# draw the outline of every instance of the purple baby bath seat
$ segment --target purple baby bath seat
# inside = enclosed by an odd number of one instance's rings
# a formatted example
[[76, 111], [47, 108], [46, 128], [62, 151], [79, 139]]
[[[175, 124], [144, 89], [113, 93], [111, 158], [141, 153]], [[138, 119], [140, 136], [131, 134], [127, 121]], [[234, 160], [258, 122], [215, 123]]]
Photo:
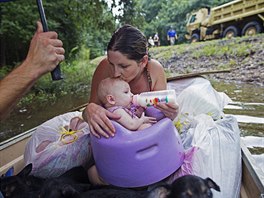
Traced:
[[180, 137], [175, 127], [169, 118], [162, 119], [152, 126], [146, 129], [139, 131], [131, 131], [125, 128], [115, 121], [112, 121], [116, 129], [116, 135], [112, 138], [101, 138], [99, 139], [92, 135], [91, 140], [95, 162], [100, 176], [108, 183], [116, 186], [125, 187], [139, 187], [149, 185], [159, 181], [165, 178], [177, 170], [182, 165], [184, 157], [184, 151]]

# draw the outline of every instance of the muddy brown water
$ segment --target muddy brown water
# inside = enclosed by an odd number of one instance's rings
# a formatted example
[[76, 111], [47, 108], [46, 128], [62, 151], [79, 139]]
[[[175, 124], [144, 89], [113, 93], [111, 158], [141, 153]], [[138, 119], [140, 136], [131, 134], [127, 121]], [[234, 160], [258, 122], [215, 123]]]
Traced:
[[239, 84], [225, 82], [211, 81], [214, 88], [218, 91], [224, 92], [234, 101], [238, 102], [237, 106], [241, 108], [233, 109], [226, 109], [223, 111], [227, 114], [244, 115], [251, 116], [251, 118], [248, 118], [251, 123], [238, 123], [241, 131], [241, 136], [250, 136], [248, 135], [264, 137], [264, 123], [253, 123], [259, 119], [264, 119], [264, 86], [256, 86], [251, 84], [247, 84], [243, 83]]
[[35, 127], [52, 118], [58, 115], [62, 114], [71, 110], [75, 107], [77, 107], [88, 102], [88, 95], [83, 94], [81, 95], [73, 94], [71, 95], [66, 95], [62, 97], [51, 103], [37, 103], [39, 102], [32, 103], [30, 107], [26, 107], [18, 108], [14, 109], [11, 114], [5, 121], [1, 122], [0, 129], [0, 142], [1, 142], [17, 135]]
[[[24, 107], [14, 110], [11, 114], [8, 119], [1, 123], [0, 128], [0, 142], [1, 142], [19, 134], [26, 131], [39, 125], [47, 120], [71, 110], [75, 107], [79, 106], [87, 102], [88, 94], [70, 94], [57, 99], [57, 101], [51, 104], [47, 103], [40, 104], [37, 102], [33, 103], [30, 107]], [[264, 87], [247, 84], [241, 84], [229, 83], [221, 81], [216, 81], [212, 80], [211, 82], [213, 86], [218, 91], [224, 92], [234, 101], [245, 103], [258, 103], [258, 105], [249, 105], [243, 106], [239, 109], [231, 109], [225, 110], [225, 113], [232, 114], [241, 114], [259, 117], [264, 118]], [[242, 123], [239, 124], [241, 131], [241, 136], [254, 135], [264, 137], [264, 124], [248, 124]]]

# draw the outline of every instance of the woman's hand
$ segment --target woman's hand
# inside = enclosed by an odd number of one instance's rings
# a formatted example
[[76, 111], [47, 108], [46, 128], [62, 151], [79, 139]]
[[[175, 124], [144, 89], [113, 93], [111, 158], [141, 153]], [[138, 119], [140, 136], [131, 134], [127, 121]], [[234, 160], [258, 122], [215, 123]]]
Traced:
[[110, 112], [99, 105], [98, 105], [94, 103], [89, 103], [85, 109], [83, 113], [83, 116], [84, 120], [88, 122], [90, 128], [90, 132], [95, 136], [98, 138], [99, 138], [102, 136], [109, 138], [110, 136], [114, 136], [115, 132], [115, 128], [114, 127], [109, 119], [109, 118], [114, 119], [120, 119], [120, 116], [116, 114]]
[[178, 104], [168, 104], [158, 103], [155, 107], [164, 113], [164, 115], [172, 120], [174, 120], [178, 114], [179, 107]]

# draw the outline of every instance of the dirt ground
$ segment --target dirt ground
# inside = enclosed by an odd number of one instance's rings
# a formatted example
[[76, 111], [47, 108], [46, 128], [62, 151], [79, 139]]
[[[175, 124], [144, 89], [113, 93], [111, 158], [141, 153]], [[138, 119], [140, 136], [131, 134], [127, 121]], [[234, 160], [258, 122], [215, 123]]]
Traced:
[[[236, 42], [238, 47], [244, 42], [250, 43], [254, 43], [253, 47], [247, 50], [250, 52], [246, 55], [235, 56], [227, 54], [225, 54], [221, 57], [217, 56], [205, 56], [195, 57], [186, 51], [186, 52], [178, 56], [174, 54], [170, 59], [166, 61], [161, 59], [159, 60], [165, 68], [166, 68], [177, 74], [181, 74], [186, 73], [187, 69], [190, 73], [197, 72], [215, 70], [219, 70], [219, 65], [230, 65], [230, 62], [232, 62], [232, 71], [229, 73], [211, 74], [210, 77], [227, 81], [243, 82], [257, 85], [258, 86], [264, 86], [264, 33], [254, 37], [246, 37], [234, 42]], [[226, 40], [219, 40], [218, 43], [221, 46], [225, 46], [234, 41]], [[207, 44], [205, 42], [201, 42], [201, 47]]]

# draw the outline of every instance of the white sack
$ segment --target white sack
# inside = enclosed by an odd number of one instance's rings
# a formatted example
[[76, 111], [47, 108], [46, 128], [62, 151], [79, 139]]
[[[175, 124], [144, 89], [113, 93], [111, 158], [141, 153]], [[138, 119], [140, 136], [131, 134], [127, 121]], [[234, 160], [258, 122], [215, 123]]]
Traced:
[[33, 134], [29, 142], [27, 143], [24, 155], [25, 162], [26, 164], [33, 163], [33, 168], [32, 173], [33, 175], [45, 178], [58, 176], [65, 172], [73, 167], [81, 165], [84, 166], [87, 164], [91, 154], [90, 148], [89, 137], [89, 127], [87, 123], [82, 120], [81, 116], [81, 112], [70, 112], [53, 118], [38, 126], [36, 130]]

